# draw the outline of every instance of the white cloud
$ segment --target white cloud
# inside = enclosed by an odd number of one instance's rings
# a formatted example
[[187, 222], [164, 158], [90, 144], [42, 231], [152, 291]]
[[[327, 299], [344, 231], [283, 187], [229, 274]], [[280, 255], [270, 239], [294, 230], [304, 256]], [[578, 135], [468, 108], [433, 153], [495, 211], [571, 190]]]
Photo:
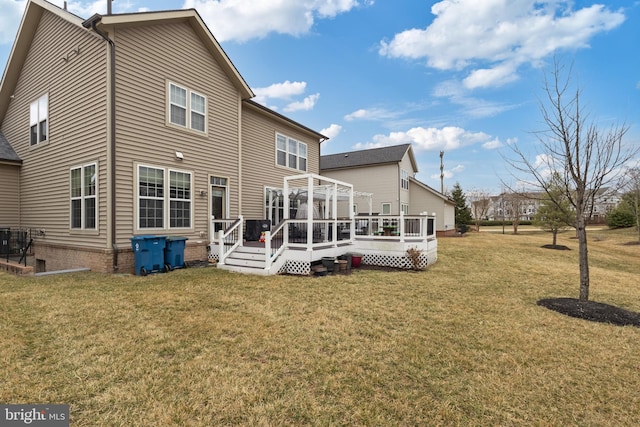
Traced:
[[[9, 44], [13, 42], [27, 2], [23, 0], [0, 0], [0, 40], [0, 44]], [[106, 14], [107, 2], [104, 0], [82, 1], [72, 1], [67, 1], [67, 10], [76, 15], [83, 18], [87, 18], [96, 13]], [[134, 11], [134, 7], [131, 1], [120, 0], [113, 3], [113, 13], [124, 13]], [[61, 8], [64, 7], [64, 1], [60, 0], [47, 0]], [[144, 7], [137, 10], [140, 11], [144, 10]]]
[[499, 103], [474, 97], [468, 95], [469, 90], [462, 84], [454, 80], [447, 80], [437, 85], [434, 90], [433, 94], [437, 97], [447, 97], [449, 101], [462, 107], [462, 114], [475, 118], [493, 117], [501, 113], [515, 108], [517, 105]]
[[0, 9], [2, 12], [0, 15], [0, 44], [11, 44], [15, 38], [16, 34], [26, 3], [26, 1], [5, 0], [0, 0]]
[[339, 14], [348, 12], [362, 3], [366, 5], [373, 4], [370, 0], [362, 2], [358, 0], [213, 0], [184, 0], [183, 8], [196, 8], [218, 40], [223, 41], [232, 40], [242, 42], [255, 38], [261, 38], [267, 36], [270, 32], [298, 36], [309, 32], [317, 18], [322, 19], [335, 17]]
[[301, 101], [293, 102], [287, 105], [284, 109], [285, 112], [293, 112], [302, 110], [307, 111], [313, 109], [319, 98], [321, 94], [317, 93], [316, 94], [310, 95], [306, 97]]
[[493, 139], [495, 140], [488, 141], [482, 144], [483, 149], [491, 150], [499, 148], [503, 146], [502, 142], [497, 138]]
[[337, 124], [332, 124], [327, 128], [325, 128], [320, 131], [321, 134], [326, 136], [331, 139], [335, 138], [340, 134], [342, 130], [342, 126], [341, 126]]
[[479, 143], [483, 144], [494, 140], [491, 136], [482, 132], [470, 132], [458, 127], [429, 128], [417, 127], [404, 132], [392, 132], [387, 135], [378, 134], [372, 138], [372, 142], [355, 144], [357, 149], [372, 148], [394, 145], [409, 143], [413, 144], [413, 149], [417, 151], [432, 151], [443, 150], [450, 151]]
[[[106, 14], [107, 10], [107, 0], [79, 1], [75, 1], [71, 0], [66, 2], [68, 11], [84, 18], [87, 18], [97, 13], [102, 14]], [[135, 9], [132, 1], [119, 0], [112, 3], [112, 13], [125, 13], [135, 11], [142, 11], [146, 8]], [[64, 1], [56, 0], [47, 0], [49, 1], [57, 6], [62, 8], [64, 5]]]
[[402, 113], [387, 110], [379, 108], [374, 108], [372, 109], [360, 109], [353, 112], [345, 116], [344, 119], [347, 121], [363, 120], [378, 121], [393, 119], [399, 117]]
[[593, 36], [621, 25], [626, 18], [621, 11], [612, 11], [598, 4], [573, 11], [573, 0], [556, 0], [443, 0], [433, 5], [431, 11], [435, 18], [426, 29], [410, 29], [395, 35], [391, 41], [381, 41], [379, 54], [394, 58], [426, 59], [427, 65], [433, 68], [444, 70], [470, 70], [463, 82], [467, 88], [499, 86], [517, 79], [518, 68], [524, 64], [538, 65], [542, 59], [559, 50], [585, 48]]
[[[284, 107], [284, 112], [291, 112], [303, 110], [312, 110], [320, 97], [319, 93], [307, 96], [301, 100], [293, 100], [293, 98], [304, 94], [307, 86], [307, 82], [287, 81], [280, 83], [275, 83], [267, 87], [252, 89], [256, 96], [253, 100], [263, 105], [265, 105], [276, 100], [293, 101]], [[270, 108], [277, 111], [278, 106], [270, 106]]]
[[287, 100], [295, 96], [303, 94], [306, 89], [307, 82], [291, 82], [288, 80], [282, 83], [275, 83], [267, 87], [261, 88], [254, 88], [253, 91], [256, 96], [254, 100], [262, 104], [266, 104], [268, 99], [283, 99]]

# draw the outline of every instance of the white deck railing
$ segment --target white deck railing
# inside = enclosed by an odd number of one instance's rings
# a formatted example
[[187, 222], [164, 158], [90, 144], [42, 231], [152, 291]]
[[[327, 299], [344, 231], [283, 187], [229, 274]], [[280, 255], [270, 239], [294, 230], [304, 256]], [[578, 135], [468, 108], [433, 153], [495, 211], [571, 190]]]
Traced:
[[354, 218], [355, 230], [356, 238], [369, 238], [387, 240], [426, 240], [436, 238], [435, 223], [435, 216], [423, 215], [402, 215], [397, 216], [371, 216], [359, 215]]
[[[350, 244], [357, 240], [416, 242], [431, 240], [436, 238], [435, 223], [435, 216], [425, 215], [402, 215], [396, 216], [357, 215], [352, 219], [288, 219], [284, 220], [270, 231], [265, 232], [264, 240], [265, 254], [265, 268], [269, 269], [287, 248], [300, 249], [311, 251], [317, 248], [336, 247], [341, 245]], [[212, 220], [211, 225], [212, 234], [211, 243], [212, 250], [216, 244], [220, 263], [224, 264], [225, 258], [236, 248], [243, 245], [244, 220], [241, 215], [237, 220]]]
[[218, 249], [218, 261], [222, 266], [228, 254], [229, 254], [239, 246], [242, 246], [243, 242], [243, 228], [244, 228], [242, 215], [237, 220], [212, 220], [211, 229], [216, 238], [212, 239], [212, 243], [217, 241]]

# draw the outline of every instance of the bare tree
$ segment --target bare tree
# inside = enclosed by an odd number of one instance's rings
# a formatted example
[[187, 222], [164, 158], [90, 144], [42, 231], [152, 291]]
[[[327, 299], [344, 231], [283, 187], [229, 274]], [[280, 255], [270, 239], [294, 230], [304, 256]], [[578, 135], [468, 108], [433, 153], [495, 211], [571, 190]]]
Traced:
[[476, 232], [480, 232], [480, 225], [483, 219], [487, 217], [489, 209], [491, 204], [489, 192], [482, 190], [473, 190], [466, 195], [470, 200], [471, 208], [471, 212], [473, 216], [476, 228]]
[[546, 130], [536, 133], [539, 143], [539, 150], [534, 160], [516, 144], [511, 146], [516, 155], [516, 159], [508, 162], [518, 172], [525, 173], [533, 178], [533, 184], [544, 190], [551, 201], [560, 207], [561, 203], [546, 184], [553, 173], [560, 177], [562, 192], [575, 211], [576, 217], [576, 230], [579, 244], [580, 300], [586, 302], [589, 298], [589, 288], [590, 282], [587, 241], [586, 219], [591, 216], [597, 192], [612, 181], [625, 163], [637, 153], [637, 149], [632, 149], [624, 146], [623, 139], [629, 128], [627, 125], [614, 125], [603, 131], [593, 122], [587, 122], [588, 117], [581, 104], [581, 88], [574, 89], [571, 82], [571, 69], [567, 71], [555, 60], [553, 70], [550, 74], [551, 80], [544, 79], [545, 101], [540, 103], [540, 109]]
[[505, 208], [506, 217], [511, 221], [513, 229], [513, 234], [518, 234], [518, 229], [525, 203], [525, 198], [523, 194], [515, 191], [511, 191], [511, 192], [503, 194]]

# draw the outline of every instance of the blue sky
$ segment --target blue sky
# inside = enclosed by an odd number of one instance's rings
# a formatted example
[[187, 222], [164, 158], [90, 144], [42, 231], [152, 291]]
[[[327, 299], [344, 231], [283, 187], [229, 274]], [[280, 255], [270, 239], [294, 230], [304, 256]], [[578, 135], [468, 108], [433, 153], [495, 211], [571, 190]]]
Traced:
[[[332, 138], [322, 145], [322, 155], [402, 143], [412, 143], [419, 167], [417, 178], [435, 188], [440, 188], [439, 151], [444, 150], [445, 186], [449, 190], [458, 181], [464, 190], [500, 192], [502, 181], [513, 182], [502, 155], [511, 156], [509, 145], [532, 146], [538, 141], [532, 133], [544, 129], [540, 111], [544, 73], [550, 71], [554, 58], [574, 67], [572, 77], [584, 91], [582, 99], [594, 121], [605, 128], [614, 123], [625, 123], [631, 126], [625, 142], [640, 145], [640, 1], [628, 0], [591, 1], [587, 0], [400, 0], [113, 0], [114, 13], [190, 8], [195, 7], [254, 92], [255, 100]], [[0, 0], [0, 65], [6, 63], [26, 1]], [[106, 12], [106, 0], [88, 1], [67, 1], [69, 10], [83, 17]], [[63, 1], [51, 1], [62, 7]]]

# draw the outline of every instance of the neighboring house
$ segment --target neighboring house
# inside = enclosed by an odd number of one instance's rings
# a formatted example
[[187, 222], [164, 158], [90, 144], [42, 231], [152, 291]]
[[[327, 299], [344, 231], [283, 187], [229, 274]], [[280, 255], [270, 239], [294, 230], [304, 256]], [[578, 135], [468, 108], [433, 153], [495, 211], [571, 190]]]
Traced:
[[614, 188], [604, 187], [598, 191], [594, 198], [593, 212], [591, 216], [588, 220], [592, 223], [605, 223], [608, 215], [618, 206], [622, 199], [621, 193]]
[[[503, 193], [499, 195], [490, 197], [490, 204], [486, 219], [493, 220], [513, 220], [517, 211], [519, 220], [533, 220], [541, 204], [545, 198], [544, 192], [539, 191], [535, 192], [515, 193]], [[604, 223], [609, 213], [619, 205], [621, 198], [620, 194], [615, 188], [604, 187], [599, 190], [595, 196], [592, 215], [586, 220], [590, 223]]]
[[319, 172], [320, 143], [326, 137], [250, 100], [254, 95], [195, 10], [105, 15], [82, 19], [43, 0], [29, 0], [0, 85], [0, 226], [25, 227], [40, 230], [33, 238], [37, 270], [44, 271], [88, 267], [101, 272], [132, 271], [134, 260], [130, 237], [145, 234], [187, 236], [185, 259], [207, 259], [211, 218], [265, 218], [265, 187], [282, 187], [284, 176]]
[[374, 194], [371, 201], [361, 198], [354, 199], [354, 210], [359, 214], [368, 214], [371, 205], [371, 213], [378, 215], [400, 215], [401, 211], [404, 215], [418, 215], [425, 212], [436, 215], [436, 229], [439, 234], [455, 232], [455, 203], [446, 196], [414, 178], [418, 170], [411, 144], [393, 146], [320, 156], [320, 169], [322, 175], [353, 184], [354, 190]]

